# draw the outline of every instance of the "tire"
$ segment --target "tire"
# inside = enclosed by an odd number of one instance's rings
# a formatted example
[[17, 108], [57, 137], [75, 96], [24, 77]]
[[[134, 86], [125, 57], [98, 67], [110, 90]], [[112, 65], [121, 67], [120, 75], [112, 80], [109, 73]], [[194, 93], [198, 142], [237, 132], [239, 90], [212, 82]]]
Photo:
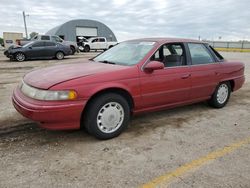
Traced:
[[16, 60], [20, 62], [24, 61], [26, 58], [24, 54], [25, 53], [19, 52], [18, 51], [15, 55], [15, 60]]
[[211, 98], [208, 102], [209, 105], [215, 108], [220, 108], [224, 107], [227, 103], [230, 97], [231, 91], [231, 86], [229, 82], [223, 82], [219, 84], [216, 88]]
[[108, 49], [112, 48], [113, 46], [114, 45], [110, 45]]
[[64, 53], [60, 51], [56, 53], [56, 59], [61, 60], [64, 58]]
[[87, 44], [84, 48], [85, 53], [86, 52], [89, 52], [90, 50], [90, 48]]
[[130, 108], [126, 100], [121, 96], [117, 94], [113, 93], [106, 93], [91, 101], [89, 105], [85, 114], [84, 121], [84, 126], [86, 129], [86, 131], [98, 139], [104, 140], [109, 139], [116, 137], [121, 134], [122, 131], [126, 129], [129, 123], [130, 117]]
[[70, 46], [71, 51], [71, 55], [74, 55], [76, 51], [75, 48], [76, 47]]

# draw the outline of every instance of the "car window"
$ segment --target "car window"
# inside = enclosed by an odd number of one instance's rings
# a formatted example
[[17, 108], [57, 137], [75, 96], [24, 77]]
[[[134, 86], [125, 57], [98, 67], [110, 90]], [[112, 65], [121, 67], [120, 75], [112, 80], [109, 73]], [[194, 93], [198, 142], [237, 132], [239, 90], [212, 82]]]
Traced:
[[177, 43], [173, 44], [165, 44], [160, 47], [151, 58], [150, 60], [153, 61], [159, 61], [163, 63], [165, 67], [174, 67], [179, 66], [186, 65], [186, 59], [184, 51], [184, 45], [181, 43]]
[[44, 46], [44, 42], [37, 42], [33, 44], [32, 47], [43, 47]]
[[45, 42], [45, 46], [56, 46], [56, 43], [52, 42]]
[[93, 39], [92, 42], [93, 43], [97, 42], [99, 40], [97, 39]]
[[56, 36], [51, 36], [52, 41], [58, 42], [62, 42], [62, 39]]
[[204, 64], [213, 63], [214, 61], [211, 55], [207, 49], [203, 44], [193, 43], [189, 43], [188, 46], [190, 51], [192, 62], [193, 65], [202, 64]]
[[211, 46], [209, 44], [209, 47], [213, 52], [218, 59], [219, 60], [221, 61], [224, 60], [223, 56]]
[[105, 39], [104, 38], [100, 38], [99, 41], [100, 42], [105, 42]]
[[41, 40], [50, 40], [50, 36], [44, 35], [42, 37], [41, 35]]
[[140, 62], [154, 46], [156, 42], [138, 41], [130, 41], [126, 42], [123, 42], [116, 45], [110, 49], [93, 58], [93, 61], [98, 62], [108, 62], [114, 64], [124, 65], [129, 66], [134, 65]]

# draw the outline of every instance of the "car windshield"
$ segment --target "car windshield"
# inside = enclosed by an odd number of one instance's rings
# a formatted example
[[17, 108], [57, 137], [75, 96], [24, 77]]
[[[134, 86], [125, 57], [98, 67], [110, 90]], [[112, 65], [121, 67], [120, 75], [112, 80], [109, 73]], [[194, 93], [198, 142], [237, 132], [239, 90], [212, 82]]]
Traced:
[[153, 47], [155, 43], [156, 42], [145, 42], [131, 41], [129, 42], [123, 42], [115, 46], [94, 58], [93, 61], [98, 62], [114, 64], [124, 65], [128, 66], [137, 64], [141, 60], [145, 57], [145, 56]]
[[22, 46], [24, 47], [24, 48], [29, 46], [33, 44], [35, 42], [33, 41], [28, 43]]

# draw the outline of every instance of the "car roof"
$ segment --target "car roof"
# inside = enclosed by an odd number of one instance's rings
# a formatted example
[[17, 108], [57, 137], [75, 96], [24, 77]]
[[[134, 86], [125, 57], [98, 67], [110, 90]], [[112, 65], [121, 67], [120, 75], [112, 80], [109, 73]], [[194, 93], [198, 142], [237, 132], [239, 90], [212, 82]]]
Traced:
[[174, 42], [184, 42], [199, 43], [206, 43], [206, 42], [198, 40], [191, 39], [177, 38], [139, 38], [141, 39], [137, 39], [129, 40], [130, 41], [136, 41], [151, 42], [165, 43]]

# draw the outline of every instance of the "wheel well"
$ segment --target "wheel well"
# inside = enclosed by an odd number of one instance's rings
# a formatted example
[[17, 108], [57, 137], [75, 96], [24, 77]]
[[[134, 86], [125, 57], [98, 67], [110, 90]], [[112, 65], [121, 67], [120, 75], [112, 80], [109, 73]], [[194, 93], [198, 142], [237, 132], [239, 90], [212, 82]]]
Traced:
[[82, 113], [81, 118], [81, 127], [83, 127], [83, 121], [84, 115], [89, 107], [91, 103], [91, 101], [92, 101], [96, 98], [104, 94], [109, 93], [115, 93], [120, 95], [125, 98], [128, 102], [129, 106], [131, 110], [131, 113], [134, 106], [134, 101], [132, 97], [129, 92], [123, 89], [119, 88], [107, 88], [109, 89], [105, 89], [100, 91], [96, 93], [92, 96], [91, 97], [87, 102], [87, 103]]
[[56, 52], [55, 55], [59, 52], [61, 52], [65, 55], [66, 54], [62, 51], [60, 50]]
[[21, 51], [18, 51], [14, 53], [14, 58], [13, 56], [14, 60], [17, 53], [21, 53], [25, 56], [25, 60], [27, 58], [25, 53]]
[[17, 51], [17, 52], [16, 51], [14, 55], [18, 54], [17, 53], [21, 53], [26, 57], [25, 53], [21, 51]]
[[231, 87], [231, 91], [234, 91], [234, 87], [235, 85], [234, 80], [229, 80], [230, 85]]
[[70, 45], [70, 48], [74, 48], [74, 49], [76, 48], [72, 45]]
[[223, 81], [219, 83], [226, 82], [228, 82], [230, 84], [231, 90], [232, 91], [234, 91], [234, 87], [235, 85], [234, 80], [226, 80], [228, 81]]

